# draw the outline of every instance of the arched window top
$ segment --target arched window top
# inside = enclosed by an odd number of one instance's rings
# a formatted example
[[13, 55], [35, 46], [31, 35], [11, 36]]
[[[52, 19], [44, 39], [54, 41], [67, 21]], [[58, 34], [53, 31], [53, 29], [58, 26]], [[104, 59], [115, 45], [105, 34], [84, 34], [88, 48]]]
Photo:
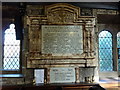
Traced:
[[14, 24], [10, 24], [8, 29], [5, 30], [5, 33], [15, 33], [15, 25]]
[[4, 38], [4, 44], [18, 44], [16, 45], [20, 44], [20, 41], [18, 40], [16, 40], [16, 38], [15, 25], [14, 24], [10, 24], [8, 29], [6, 29], [4, 35], [5, 33]]
[[120, 32], [118, 32], [117, 35], [117, 48], [120, 48]]
[[117, 35], [117, 37], [120, 37], [120, 32], [118, 32]]
[[112, 35], [109, 31], [105, 30], [106, 31], [102, 31], [99, 33], [99, 37], [104, 37], [102, 38], [107, 37], [112, 37]]

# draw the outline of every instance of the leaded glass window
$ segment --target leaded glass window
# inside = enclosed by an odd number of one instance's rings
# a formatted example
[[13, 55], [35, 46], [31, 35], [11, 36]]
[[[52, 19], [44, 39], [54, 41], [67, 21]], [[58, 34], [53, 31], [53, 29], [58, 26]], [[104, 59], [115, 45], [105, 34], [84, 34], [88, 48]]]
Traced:
[[4, 33], [4, 48], [3, 63], [3, 69], [6, 70], [19, 70], [20, 68], [20, 58], [19, 60], [20, 56], [20, 40], [16, 40], [16, 35], [14, 27], [15, 29], [15, 25], [14, 24], [10, 24], [10, 25], [9, 29], [6, 29]]
[[99, 33], [99, 59], [100, 71], [112, 71], [113, 69], [113, 62], [112, 57], [113, 59], [112, 52], [112, 34], [110, 32], [106, 31], [103, 31]]
[[120, 32], [118, 32], [117, 37], [117, 42], [118, 54], [118, 69], [120, 72]]

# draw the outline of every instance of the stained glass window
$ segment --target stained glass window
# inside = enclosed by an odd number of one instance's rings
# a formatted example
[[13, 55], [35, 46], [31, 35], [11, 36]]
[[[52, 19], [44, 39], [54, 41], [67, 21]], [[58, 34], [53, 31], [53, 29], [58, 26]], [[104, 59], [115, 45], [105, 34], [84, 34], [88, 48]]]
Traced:
[[99, 33], [99, 59], [100, 71], [112, 71], [113, 69], [113, 62], [112, 57], [113, 59], [112, 52], [112, 34], [110, 32], [106, 31], [103, 31]]
[[118, 54], [118, 69], [120, 72], [120, 32], [118, 32], [117, 37], [117, 42]]
[[9, 29], [6, 29], [4, 33], [4, 48], [3, 63], [3, 69], [6, 70], [19, 70], [20, 66], [20, 59], [19, 61], [20, 55], [20, 40], [16, 40], [16, 35], [14, 27], [15, 29], [15, 25], [14, 24], [10, 24], [10, 25]]

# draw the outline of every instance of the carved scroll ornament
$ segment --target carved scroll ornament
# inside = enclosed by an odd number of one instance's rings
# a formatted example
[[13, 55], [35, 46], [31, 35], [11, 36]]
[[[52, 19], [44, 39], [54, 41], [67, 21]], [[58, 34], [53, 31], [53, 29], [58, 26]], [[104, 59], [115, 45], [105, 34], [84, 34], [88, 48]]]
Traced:
[[55, 4], [55, 5], [51, 7], [51, 6], [46, 7], [46, 13], [48, 18], [48, 22], [58, 24], [66, 24], [73, 23], [78, 16], [80, 12], [80, 9], [77, 7], [75, 7], [71, 5], [67, 4], [59, 3], [60, 4]]

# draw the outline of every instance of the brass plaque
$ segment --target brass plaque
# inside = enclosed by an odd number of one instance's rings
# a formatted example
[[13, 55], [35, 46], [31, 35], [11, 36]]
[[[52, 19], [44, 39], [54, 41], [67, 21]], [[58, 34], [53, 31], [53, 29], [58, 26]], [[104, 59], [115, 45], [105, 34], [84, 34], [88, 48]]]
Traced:
[[82, 25], [42, 25], [42, 54], [46, 54], [59, 55], [68, 55], [66, 56], [73, 54], [81, 54], [83, 51], [83, 36]]

